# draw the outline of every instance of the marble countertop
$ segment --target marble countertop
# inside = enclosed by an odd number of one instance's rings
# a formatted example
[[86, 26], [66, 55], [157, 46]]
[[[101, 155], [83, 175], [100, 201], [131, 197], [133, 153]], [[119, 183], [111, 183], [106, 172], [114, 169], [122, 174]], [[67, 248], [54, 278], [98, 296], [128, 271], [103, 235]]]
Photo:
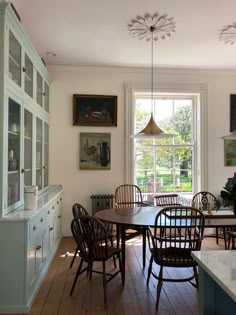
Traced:
[[3, 221], [20, 221], [29, 220], [37, 214], [41, 209], [45, 207], [51, 202], [58, 197], [59, 194], [63, 192], [63, 188], [62, 185], [51, 185], [47, 190], [38, 196], [37, 203], [37, 209], [33, 210], [26, 210], [24, 209], [24, 205], [18, 208], [7, 215], [3, 217], [0, 217], [0, 222]]
[[205, 272], [209, 274], [212, 279], [236, 302], [236, 250], [204, 250], [192, 252], [192, 257], [196, 260], [198, 264]]

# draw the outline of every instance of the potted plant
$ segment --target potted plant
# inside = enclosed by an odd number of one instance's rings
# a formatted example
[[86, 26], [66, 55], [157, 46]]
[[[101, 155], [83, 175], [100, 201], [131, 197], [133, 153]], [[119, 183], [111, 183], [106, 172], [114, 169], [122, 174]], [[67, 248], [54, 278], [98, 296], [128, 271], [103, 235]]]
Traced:
[[233, 177], [228, 178], [226, 183], [225, 186], [221, 192], [220, 193], [220, 198], [221, 196], [223, 206], [228, 207], [228, 206], [232, 206], [235, 216], [236, 214], [236, 173], [234, 173]]

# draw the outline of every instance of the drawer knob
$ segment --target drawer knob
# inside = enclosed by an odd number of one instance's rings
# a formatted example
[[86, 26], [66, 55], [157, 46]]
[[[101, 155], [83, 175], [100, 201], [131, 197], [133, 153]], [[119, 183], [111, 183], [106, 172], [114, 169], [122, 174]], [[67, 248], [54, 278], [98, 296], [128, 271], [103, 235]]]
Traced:
[[42, 216], [40, 222], [43, 222], [44, 220]]
[[35, 224], [33, 227], [33, 231], [37, 229], [37, 226]]
[[40, 250], [42, 247], [43, 246], [39, 245], [36, 247], [36, 250]]
[[52, 209], [54, 209], [54, 206], [52, 206]]
[[62, 198], [60, 198], [60, 201], [62, 201]]
[[50, 226], [49, 231], [52, 231], [53, 229], [53, 227], [51, 227]]
[[57, 204], [59, 204], [59, 201], [57, 201]]
[[61, 215], [58, 215], [58, 218], [61, 218]]
[[47, 214], [50, 214], [50, 211], [48, 209]]

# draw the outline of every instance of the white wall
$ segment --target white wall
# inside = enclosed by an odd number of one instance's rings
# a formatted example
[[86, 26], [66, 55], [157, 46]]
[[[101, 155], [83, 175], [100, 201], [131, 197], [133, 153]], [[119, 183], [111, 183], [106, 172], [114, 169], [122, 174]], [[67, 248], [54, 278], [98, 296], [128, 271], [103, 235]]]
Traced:
[[[50, 66], [49, 70], [52, 76], [51, 93], [51, 117], [50, 140], [50, 184], [62, 184], [64, 188], [64, 198], [63, 229], [64, 235], [70, 234], [70, 224], [72, 217], [71, 210], [74, 203], [79, 202], [91, 210], [91, 202], [90, 195], [98, 193], [113, 193], [117, 186], [125, 182], [125, 106], [124, 83], [150, 83], [150, 69], [135, 68], [81, 67]], [[204, 70], [158, 69], [154, 75], [154, 82], [178, 84], [206, 84], [208, 88], [207, 113], [208, 117], [207, 139], [208, 143], [208, 190], [217, 195], [225, 183], [226, 179], [236, 171], [236, 167], [224, 167], [224, 161], [223, 140], [219, 138], [229, 133], [229, 122], [230, 94], [236, 94], [236, 71]], [[85, 94], [118, 95], [118, 127], [89, 127], [73, 126], [73, 107], [72, 100], [73, 94]], [[79, 170], [79, 132], [111, 132], [111, 170], [104, 171], [100, 170], [92, 171]]]

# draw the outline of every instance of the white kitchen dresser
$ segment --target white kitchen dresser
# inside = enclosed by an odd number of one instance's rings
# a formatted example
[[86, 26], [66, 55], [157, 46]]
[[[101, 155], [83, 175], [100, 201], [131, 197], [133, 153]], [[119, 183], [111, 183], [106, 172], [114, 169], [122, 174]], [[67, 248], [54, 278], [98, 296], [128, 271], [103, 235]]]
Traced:
[[17, 209], [4, 217], [0, 217], [0, 310], [0, 314], [21, 313], [27, 313], [29, 310], [36, 294], [59, 245], [62, 235], [61, 231], [62, 197], [63, 191], [62, 186], [49, 186], [49, 188], [38, 197], [37, 210], [24, 210], [23, 206]]

